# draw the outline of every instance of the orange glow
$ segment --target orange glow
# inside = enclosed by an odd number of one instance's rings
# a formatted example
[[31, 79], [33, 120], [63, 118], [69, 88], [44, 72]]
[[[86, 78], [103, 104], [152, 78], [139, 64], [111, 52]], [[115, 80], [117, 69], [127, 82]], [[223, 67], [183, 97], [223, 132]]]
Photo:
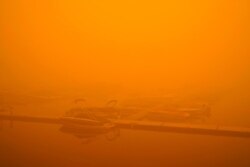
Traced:
[[[83, 96], [102, 103], [109, 99], [122, 99], [146, 96], [163, 96], [171, 94], [183, 96], [197, 96], [216, 101], [214, 105], [214, 115], [224, 123], [232, 123], [249, 126], [250, 114], [250, 31], [249, 9], [250, 5], [248, 0], [156, 0], [152, 1], [146, 0], [129, 0], [123, 1], [113, 0], [0, 0], [0, 91], [21, 92], [25, 94], [52, 96], [70, 95], [74, 96]], [[42, 107], [37, 109], [44, 115], [53, 115], [51, 111], [42, 111]]]

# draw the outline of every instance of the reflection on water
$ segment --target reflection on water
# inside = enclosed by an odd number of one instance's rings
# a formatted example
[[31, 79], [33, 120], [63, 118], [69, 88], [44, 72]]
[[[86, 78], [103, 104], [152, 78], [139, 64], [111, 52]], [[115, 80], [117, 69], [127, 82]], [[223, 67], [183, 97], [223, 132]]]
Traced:
[[170, 133], [162, 133], [139, 131], [122, 130], [120, 136], [116, 140], [110, 141], [103, 135], [97, 135], [93, 138], [87, 144], [81, 139], [71, 135], [59, 132], [60, 126], [23, 123], [15, 123], [14, 128], [9, 128], [5, 127], [1, 132], [1, 160], [2, 166], [79, 166], [165, 166], [227, 166], [246, 166], [250, 165], [249, 158], [250, 139], [205, 136], [195, 135], [186, 135]]
[[116, 138], [120, 136], [120, 129], [115, 127], [105, 131], [101, 131], [98, 129], [89, 128], [89, 127], [86, 129], [81, 128], [83, 127], [75, 126], [63, 125], [60, 129], [61, 132], [76, 136], [76, 137], [80, 139], [85, 143], [91, 142], [92, 141], [100, 136], [105, 136], [106, 139], [110, 141], [112, 141], [116, 139]]
[[[110, 166], [135, 166], [133, 167], [142, 166], [250, 166], [249, 156], [250, 154], [250, 140], [247, 138], [239, 138], [199, 135], [190, 135], [184, 134], [126, 130], [120, 130], [115, 129], [107, 133], [89, 132], [80, 133], [75, 129], [66, 128], [59, 125], [52, 125], [28, 123], [15, 122], [12, 129], [7, 122], [5, 122], [0, 132], [0, 160], [1, 166], [16, 167], [43, 166], [76, 167], [85, 166], [89, 167]], [[19, 113], [43, 115], [45, 110], [46, 115], [53, 116], [63, 115], [67, 108], [68, 110], [71, 104], [63, 102], [58, 103], [50, 103], [37, 106], [37, 105], [20, 106], [14, 113]]]

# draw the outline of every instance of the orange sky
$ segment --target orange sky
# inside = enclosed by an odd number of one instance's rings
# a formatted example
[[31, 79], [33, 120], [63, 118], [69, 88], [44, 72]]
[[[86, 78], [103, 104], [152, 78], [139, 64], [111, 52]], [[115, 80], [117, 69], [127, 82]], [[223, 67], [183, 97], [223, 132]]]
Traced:
[[249, 88], [247, 84], [250, 76], [249, 39], [249, 0], [207, 0], [203, 1], [193, 0], [180, 0], [170, 1], [156, 0], [152, 1], [132, 0], [121, 1], [109, 0], [104, 1], [98, 0], [87, 0], [83, 1], [77, 0], [1, 0], [0, 19], [1, 50], [0, 61], [1, 88], [6, 89], [43, 90], [59, 88], [65, 89], [82, 88], [92, 85], [116, 85], [123, 88], [144, 89], [158, 88], [171, 89], [182, 88], [186, 89], [197, 88], [207, 91], [219, 90], [245, 86]]

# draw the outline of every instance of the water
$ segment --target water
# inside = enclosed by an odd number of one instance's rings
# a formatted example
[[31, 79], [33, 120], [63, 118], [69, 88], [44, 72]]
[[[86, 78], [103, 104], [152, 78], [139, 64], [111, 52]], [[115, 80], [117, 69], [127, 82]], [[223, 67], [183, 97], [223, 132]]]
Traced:
[[[0, 132], [0, 166], [5, 167], [29, 167], [37, 166], [46, 167], [50, 166], [67, 167], [89, 167], [112, 166], [110, 167], [125, 166], [135, 167], [142, 166], [160, 166], [158, 167], [172, 166], [250, 166], [250, 162], [249, 158], [250, 152], [250, 140], [246, 138], [239, 138], [212, 136], [154, 132], [143, 131], [121, 130], [119, 137], [112, 141], [107, 140], [106, 135], [99, 135], [89, 140], [81, 139], [71, 134], [61, 133], [59, 125], [52, 125], [14, 122], [13, 128], [9, 127], [9, 123], [5, 122]], [[50, 115], [59, 115], [67, 105], [48, 104], [39, 107], [36, 111], [36, 115], [46, 114], [42, 111], [50, 111]], [[27, 113], [34, 113], [34, 106], [22, 106], [19, 112]]]

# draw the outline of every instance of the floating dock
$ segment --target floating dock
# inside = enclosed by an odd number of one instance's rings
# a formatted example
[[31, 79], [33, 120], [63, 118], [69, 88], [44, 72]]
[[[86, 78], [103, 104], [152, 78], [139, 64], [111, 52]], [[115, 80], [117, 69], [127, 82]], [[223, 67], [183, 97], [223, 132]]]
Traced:
[[14, 115], [10, 114], [10, 115], [5, 114], [1, 114], [0, 116], [0, 120], [18, 121], [25, 122], [43, 123], [50, 124], [62, 124], [62, 123], [59, 118], [47, 117], [38, 117], [34, 116], [18, 115]]
[[[167, 132], [175, 133], [192, 134], [207, 135], [220, 136], [241, 137], [250, 138], [250, 128], [230, 127], [226, 127], [218, 125], [201, 125], [189, 124], [173, 123], [161, 122], [143, 121], [121, 120], [115, 120], [111, 123], [114, 123], [117, 127], [121, 129], [142, 130], [150, 131]], [[57, 124], [62, 125], [66, 122], [70, 121], [76, 124], [82, 125], [86, 124], [86, 122], [90, 123], [90, 122], [95, 124], [96, 122], [85, 119], [69, 117], [37, 117], [33, 116], [15, 115], [0, 115], [0, 120], [18, 121], [27, 122], [41, 123], [52, 124]]]
[[219, 136], [240, 137], [246, 137], [250, 138], [250, 128], [230, 127], [221, 126], [217, 125], [203, 125], [187, 124], [175, 123], [159, 122], [139, 121], [119, 120], [120, 121], [115, 121], [116, 125], [120, 128], [126, 129], [143, 130], [165, 132], [191, 134], [208, 135]]

